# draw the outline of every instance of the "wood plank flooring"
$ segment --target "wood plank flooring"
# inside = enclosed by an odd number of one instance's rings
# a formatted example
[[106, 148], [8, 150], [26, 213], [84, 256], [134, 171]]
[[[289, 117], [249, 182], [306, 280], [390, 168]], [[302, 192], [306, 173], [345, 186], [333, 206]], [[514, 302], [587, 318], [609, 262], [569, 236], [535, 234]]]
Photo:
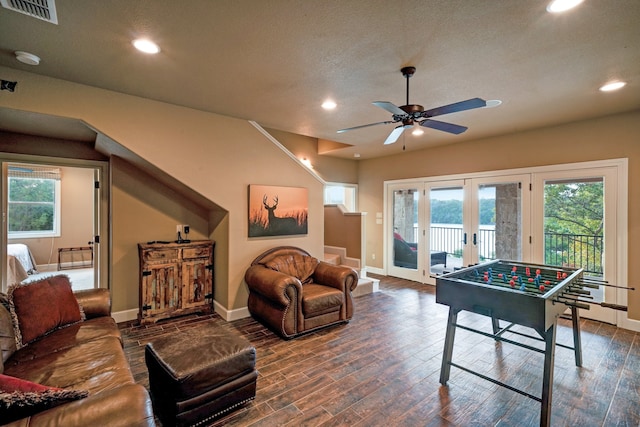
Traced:
[[[323, 330], [286, 342], [251, 318], [226, 323], [217, 315], [194, 315], [145, 326], [136, 326], [133, 322], [120, 325], [127, 353], [136, 381], [148, 388], [148, 378], [144, 358], [144, 345], [157, 337], [196, 327], [217, 327], [245, 337], [256, 347], [258, 372], [257, 395], [254, 401], [214, 422], [213, 426], [498, 426], [539, 426], [540, 408], [538, 402], [453, 367], [446, 387], [439, 384], [439, 379], [448, 307], [435, 303], [435, 287], [384, 276], [374, 276], [381, 279], [379, 292], [355, 298], [355, 315], [349, 324]], [[610, 325], [583, 319], [582, 324], [583, 367], [576, 368], [573, 351], [558, 347], [556, 353], [551, 426], [640, 426], [640, 334]], [[458, 329], [456, 333], [453, 361], [538, 396], [542, 386], [543, 355], [535, 352]], [[491, 332], [490, 319], [463, 311], [459, 316], [459, 323]], [[571, 322], [561, 319], [558, 331], [558, 342], [572, 345]], [[542, 347], [537, 341], [519, 337], [519, 341]], [[517, 327], [531, 335], [533, 331]]]

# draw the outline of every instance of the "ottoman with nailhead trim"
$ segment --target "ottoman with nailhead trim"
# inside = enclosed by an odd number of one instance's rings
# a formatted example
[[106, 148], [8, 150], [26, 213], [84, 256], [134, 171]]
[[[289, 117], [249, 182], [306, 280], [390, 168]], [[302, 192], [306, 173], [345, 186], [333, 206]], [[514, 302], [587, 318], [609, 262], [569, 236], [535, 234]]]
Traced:
[[160, 338], [146, 345], [145, 350], [145, 360], [149, 375], [150, 392], [155, 412], [164, 426], [195, 426], [202, 425], [254, 399], [256, 391], [257, 372], [255, 368], [256, 354], [255, 348], [246, 340], [217, 327], [201, 326]]

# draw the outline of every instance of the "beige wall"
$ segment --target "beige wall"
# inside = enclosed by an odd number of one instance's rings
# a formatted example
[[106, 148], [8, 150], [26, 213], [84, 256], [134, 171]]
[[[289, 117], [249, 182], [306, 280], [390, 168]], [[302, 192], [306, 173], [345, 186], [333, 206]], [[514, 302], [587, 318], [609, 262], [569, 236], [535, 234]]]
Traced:
[[[634, 183], [640, 182], [640, 112], [633, 112], [514, 134], [444, 146], [376, 159], [360, 161], [359, 170], [360, 210], [368, 212], [366, 226], [367, 234], [366, 261], [368, 266], [383, 268], [383, 226], [376, 223], [375, 212], [383, 212], [383, 188], [385, 180], [403, 179], [528, 167], [619, 158], [629, 158], [628, 225], [628, 256], [630, 280], [635, 281], [633, 269], [634, 261], [640, 258], [640, 187]], [[629, 305], [629, 318], [640, 319], [640, 290], [628, 293]], [[380, 254], [373, 261], [371, 253]]]
[[[246, 307], [247, 291], [243, 278], [246, 268], [259, 253], [276, 245], [293, 245], [303, 247], [318, 258], [323, 254], [323, 219], [322, 184], [303, 167], [283, 153], [253, 126], [246, 121], [171, 105], [36, 75], [5, 67], [0, 67], [3, 78], [20, 82], [20, 90], [8, 96], [0, 96], [0, 106], [20, 110], [80, 119], [136, 155], [170, 175], [229, 212], [215, 229], [209, 230], [210, 236], [219, 238], [228, 245], [216, 245], [216, 256], [227, 264], [217, 266], [216, 283], [216, 301], [228, 310]], [[250, 184], [297, 186], [309, 188], [309, 234], [305, 236], [287, 237], [276, 239], [249, 239], [247, 217], [248, 210], [247, 189]], [[112, 291], [114, 295], [114, 311], [137, 308], [137, 268], [122, 264], [124, 258], [130, 258], [132, 242], [128, 241], [131, 230], [126, 220], [118, 221], [112, 232]], [[142, 207], [143, 203], [123, 190], [111, 199], [119, 206], [129, 205]], [[140, 226], [154, 231], [150, 235], [156, 236], [157, 226], [140, 221]], [[112, 206], [114, 216], [118, 215], [120, 207]]]
[[324, 208], [324, 214], [325, 228], [324, 239], [325, 245], [345, 248], [348, 257], [358, 259], [362, 259], [362, 223], [366, 215], [345, 212], [336, 205], [326, 205]]
[[[86, 168], [60, 167], [62, 176], [60, 188], [61, 192], [60, 198], [61, 204], [60, 216], [61, 220], [60, 229], [61, 233], [60, 237], [24, 239], [10, 239], [7, 243], [23, 243], [29, 247], [35, 259], [37, 265], [51, 264], [55, 269], [58, 257], [58, 248], [69, 247], [88, 246], [88, 242], [93, 241], [94, 177], [93, 169]], [[82, 253], [88, 261], [90, 255]], [[68, 261], [68, 256], [61, 261]]]
[[297, 158], [301, 160], [305, 158], [310, 161], [316, 173], [323, 179], [328, 182], [335, 182], [353, 184], [357, 184], [358, 180], [358, 162], [354, 160], [323, 156], [318, 155], [318, 139], [316, 138], [299, 135], [268, 128], [266, 130], [283, 145]]
[[[189, 238], [195, 240], [208, 239], [208, 215], [205, 210], [174, 191], [160, 185], [152, 178], [118, 157], [113, 157], [111, 163], [112, 184], [111, 189], [111, 221], [113, 241], [112, 275], [113, 289], [138, 290], [139, 261], [137, 243], [152, 241], [174, 241], [177, 237], [176, 224], [188, 224], [190, 228]], [[113, 306], [122, 310], [138, 306], [138, 294], [134, 292], [113, 292]]]

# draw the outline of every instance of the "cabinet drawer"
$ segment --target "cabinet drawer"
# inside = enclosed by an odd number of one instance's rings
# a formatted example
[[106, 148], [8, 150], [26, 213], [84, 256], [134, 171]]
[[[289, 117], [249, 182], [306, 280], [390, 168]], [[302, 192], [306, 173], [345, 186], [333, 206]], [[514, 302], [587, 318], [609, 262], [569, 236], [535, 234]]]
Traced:
[[208, 257], [211, 253], [211, 247], [207, 246], [206, 247], [184, 248], [183, 250], [182, 257], [183, 259], [194, 258], [199, 258]]
[[151, 250], [143, 252], [143, 261], [151, 261], [174, 260], [178, 258], [178, 249], [160, 249], [158, 250]]

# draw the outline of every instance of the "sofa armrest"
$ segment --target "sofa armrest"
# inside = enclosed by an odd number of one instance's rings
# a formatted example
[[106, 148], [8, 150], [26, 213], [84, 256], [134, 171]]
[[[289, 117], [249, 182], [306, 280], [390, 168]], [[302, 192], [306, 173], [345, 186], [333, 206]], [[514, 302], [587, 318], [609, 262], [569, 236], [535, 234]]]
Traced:
[[358, 279], [357, 273], [353, 269], [349, 267], [332, 265], [325, 262], [320, 262], [316, 268], [313, 277], [314, 282], [320, 284], [327, 286], [330, 286], [343, 291], [343, 292], [352, 291], [357, 287]]
[[12, 427], [25, 426], [35, 427], [44, 426], [77, 427], [96, 426], [123, 427], [140, 426], [156, 426], [150, 398], [145, 388], [138, 384], [127, 384], [115, 389], [107, 390], [77, 401], [67, 403], [13, 422], [7, 425]]
[[[302, 292], [302, 286], [300, 281], [295, 277], [267, 268], [259, 264], [249, 267], [245, 274], [245, 280], [250, 290], [259, 294], [271, 301], [279, 303], [283, 307], [288, 306], [291, 302], [293, 297], [297, 299], [301, 298]], [[295, 291], [295, 295], [289, 295], [291, 286]]]
[[109, 289], [99, 288], [97, 289], [92, 289], [75, 291], [74, 294], [79, 303], [82, 307], [87, 319], [106, 316], [111, 316], [111, 299]]

